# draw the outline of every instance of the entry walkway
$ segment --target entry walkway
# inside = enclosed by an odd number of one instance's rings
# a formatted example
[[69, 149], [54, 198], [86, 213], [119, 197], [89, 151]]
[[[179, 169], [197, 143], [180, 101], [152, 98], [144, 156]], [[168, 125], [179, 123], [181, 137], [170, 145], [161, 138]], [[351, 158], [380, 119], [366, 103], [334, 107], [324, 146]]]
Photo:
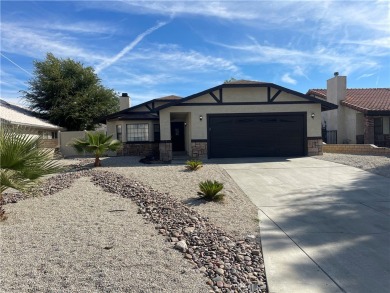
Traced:
[[330, 162], [305, 157], [289, 159], [278, 158], [268, 159], [227, 159], [217, 161], [231, 176], [259, 209], [261, 236], [267, 276], [270, 293], [305, 292], [349, 292], [353, 293], [382, 292], [389, 292], [390, 284], [390, 179], [355, 168]]

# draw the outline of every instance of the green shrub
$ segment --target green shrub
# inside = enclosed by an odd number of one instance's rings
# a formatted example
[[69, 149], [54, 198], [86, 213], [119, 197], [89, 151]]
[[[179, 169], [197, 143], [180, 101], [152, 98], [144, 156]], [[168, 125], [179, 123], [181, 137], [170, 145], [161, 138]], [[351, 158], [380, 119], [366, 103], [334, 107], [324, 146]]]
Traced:
[[203, 165], [202, 161], [196, 160], [190, 160], [186, 162], [186, 167], [188, 170], [195, 171], [201, 168]]
[[199, 183], [200, 192], [197, 193], [203, 198], [209, 201], [219, 201], [223, 200], [225, 194], [219, 193], [223, 188], [223, 184], [219, 182], [215, 181], [208, 180], [203, 182]]

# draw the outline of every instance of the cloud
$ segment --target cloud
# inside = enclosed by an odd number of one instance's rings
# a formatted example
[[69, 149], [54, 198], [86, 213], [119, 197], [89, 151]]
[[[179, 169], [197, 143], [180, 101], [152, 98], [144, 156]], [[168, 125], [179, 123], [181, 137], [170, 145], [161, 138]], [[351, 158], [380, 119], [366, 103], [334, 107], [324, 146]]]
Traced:
[[186, 16], [194, 16], [240, 22], [249, 26], [261, 27], [265, 28], [276, 25], [280, 28], [298, 28], [306, 31], [310, 29], [309, 22], [322, 23], [321, 30], [316, 31], [317, 34], [326, 34], [337, 31], [345, 27], [359, 27], [380, 31], [385, 31], [389, 32], [388, 19], [389, 21], [387, 1], [331, 1], [329, 0], [319, 1], [220, 1], [147, 1], [120, 1], [116, 2], [110, 1], [86, 2], [80, 3], [83, 7], [149, 15], [175, 15], [175, 17]]
[[133, 70], [142, 68], [142, 75], [155, 74], [162, 73], [166, 76], [181, 76], [180, 73], [188, 73], [192, 74], [212, 72], [230, 73], [239, 73], [241, 69], [231, 61], [217, 56], [207, 55], [194, 50], [181, 48], [179, 45], [159, 44], [148, 44], [148, 46], [136, 48], [132, 53], [122, 58], [120, 64], [115, 64], [113, 67], [117, 70], [124, 67], [127, 72], [132, 72], [135, 74], [141, 74]]
[[320, 70], [328, 72], [339, 71], [346, 75], [350, 74], [357, 71], [377, 69], [383, 66], [375, 55], [369, 55], [367, 50], [362, 51], [358, 48], [351, 46], [346, 47], [341, 45], [333, 44], [327, 46], [320, 44], [310, 49], [306, 49], [299, 47], [284, 48], [273, 45], [260, 45], [254, 37], [249, 37], [250, 42], [241, 41], [236, 44], [228, 44], [213, 42], [212, 43], [223, 48], [230, 49], [235, 63], [240, 64], [277, 64], [288, 67], [297, 76], [306, 76], [305, 71], [309, 71], [314, 68], [320, 68]]
[[116, 62], [126, 54], [135, 48], [146, 36], [150, 34], [167, 24], [167, 22], [159, 22], [159, 23], [151, 28], [148, 29], [144, 32], [140, 34], [130, 43], [117, 54], [111, 58], [109, 58], [104, 61], [96, 67], [96, 72], [98, 73], [104, 69], [110, 66]]
[[225, 1], [221, 2], [197, 1], [122, 1], [114, 2], [110, 1], [106, 2], [91, 2], [78, 3], [81, 6], [91, 8], [117, 11], [141, 14], [148, 14], [170, 16], [193, 15], [197, 15], [211, 17], [215, 17], [228, 20], [250, 20], [258, 18], [258, 14], [256, 10], [248, 9], [242, 9], [243, 6], [251, 6], [251, 2], [245, 2], [245, 5], [239, 1]]
[[43, 56], [48, 52], [51, 52], [62, 57], [69, 57], [88, 61], [89, 63], [105, 61], [106, 57], [96, 52], [92, 52], [83, 48], [79, 43], [68, 36], [68, 35], [43, 29], [33, 29], [25, 25], [4, 22], [1, 26], [2, 42], [2, 51], [5, 52], [27, 56], [34, 58], [39, 58]]
[[110, 35], [116, 32], [116, 29], [108, 23], [88, 22], [77, 22], [69, 23], [57, 22], [54, 21], [49, 23], [42, 22], [44, 23], [33, 23], [29, 26], [39, 29], [43, 29], [55, 31], [61, 31], [74, 33], [79, 34], [106, 34]]
[[0, 53], [0, 55], [11, 63], [18, 68], [24, 72], [31, 76], [33, 76], [33, 74], [29, 72], [22, 67], [20, 66], [9, 58], [2, 53]]
[[281, 78], [282, 81], [286, 83], [295, 85], [297, 82], [296, 80], [291, 77], [289, 73], [285, 73]]
[[374, 75], [374, 73], [369, 73], [371, 74], [363, 74], [357, 78], [355, 79], [358, 80], [362, 78], [366, 78], [370, 77]]
[[164, 96], [165, 93], [172, 94], [172, 89], [190, 94], [189, 87], [193, 87], [195, 80], [200, 89], [210, 87], [222, 81], [231, 76], [238, 76], [241, 70], [231, 62], [222, 58], [218, 58], [200, 53], [200, 52], [184, 50], [177, 46], [160, 46], [160, 44], [156, 44], [147, 48], [138, 48], [131, 54], [123, 58], [120, 63], [115, 64], [106, 70], [100, 73], [100, 77], [111, 87], [118, 89], [124, 89], [123, 92], [130, 92], [136, 90], [141, 90], [149, 91], [153, 88], [159, 87], [161, 93], [155, 95], [154, 98]]

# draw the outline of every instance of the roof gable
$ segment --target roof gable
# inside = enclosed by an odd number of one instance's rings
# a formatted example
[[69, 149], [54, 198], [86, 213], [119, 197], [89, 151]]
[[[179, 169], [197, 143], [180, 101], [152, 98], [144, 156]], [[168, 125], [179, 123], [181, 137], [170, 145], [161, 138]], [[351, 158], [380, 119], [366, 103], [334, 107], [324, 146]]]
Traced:
[[170, 95], [150, 100], [132, 107], [113, 113], [98, 119], [99, 123], [103, 123], [107, 120], [113, 119], [124, 120], [143, 120], [141, 119], [151, 120], [158, 119], [158, 114], [157, 107], [164, 105], [173, 101], [181, 100], [181, 97], [174, 95]]
[[[328, 102], [309, 95], [305, 94], [271, 83], [261, 82], [255, 81], [239, 80], [225, 83], [208, 89], [186, 97], [179, 100], [173, 101], [164, 105], [160, 107], [156, 108], [156, 110], [159, 110], [174, 106], [177, 106], [181, 104], [188, 104], [188, 101], [193, 100], [197, 98], [205, 95], [209, 95], [213, 98], [216, 103], [223, 103], [223, 89], [232, 88], [267, 88], [267, 102], [264, 102], [264, 104], [269, 104], [273, 103], [277, 104], [277, 98], [281, 92], [285, 93], [290, 94], [303, 99], [303, 103], [320, 103], [322, 111], [336, 109], [338, 106]], [[240, 103], [243, 104], [255, 104], [253, 103]], [[216, 91], [218, 95], [215, 94]], [[263, 104], [259, 102], [258, 104]], [[226, 105], [228, 103], [224, 103]]]

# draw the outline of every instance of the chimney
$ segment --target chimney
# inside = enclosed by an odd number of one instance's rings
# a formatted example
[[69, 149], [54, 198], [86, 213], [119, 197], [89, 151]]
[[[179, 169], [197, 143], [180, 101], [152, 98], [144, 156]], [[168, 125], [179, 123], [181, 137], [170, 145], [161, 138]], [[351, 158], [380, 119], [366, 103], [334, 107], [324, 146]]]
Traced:
[[326, 95], [327, 97], [327, 101], [328, 101], [337, 105], [339, 105], [341, 100], [344, 100], [346, 96], [346, 92], [347, 86], [346, 76], [339, 76], [339, 72], [334, 72], [334, 77], [328, 80], [327, 81], [327, 91]]
[[122, 93], [121, 97], [120, 98], [120, 110], [123, 110], [129, 108], [131, 105], [130, 98], [127, 93]]

